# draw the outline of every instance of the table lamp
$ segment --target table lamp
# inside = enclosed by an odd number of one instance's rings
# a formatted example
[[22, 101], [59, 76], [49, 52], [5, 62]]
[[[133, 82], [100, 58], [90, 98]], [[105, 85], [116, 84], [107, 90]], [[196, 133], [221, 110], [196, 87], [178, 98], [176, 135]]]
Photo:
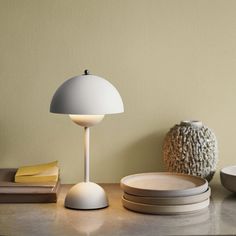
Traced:
[[103, 208], [108, 206], [108, 200], [105, 192], [102, 187], [95, 183], [90, 182], [89, 175], [89, 127], [97, 124], [103, 120], [105, 114], [111, 114], [120, 113], [124, 111], [123, 103], [120, 95], [116, 88], [108, 81], [100, 77], [90, 74], [88, 70], [85, 70], [84, 74], [67, 80], [57, 89], [52, 99], [49, 112], [63, 114], [69, 114], [72, 121], [79, 125], [84, 127], [84, 139], [85, 137], [84, 154], [85, 163], [84, 168], [84, 181], [77, 184], [72, 187], [67, 194], [65, 200], [65, 207], [75, 209], [96, 209]]

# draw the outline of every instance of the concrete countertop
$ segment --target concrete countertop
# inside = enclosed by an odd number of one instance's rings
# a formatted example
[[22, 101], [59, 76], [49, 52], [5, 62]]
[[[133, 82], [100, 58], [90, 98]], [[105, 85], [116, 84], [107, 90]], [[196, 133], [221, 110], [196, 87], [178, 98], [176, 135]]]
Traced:
[[236, 234], [236, 196], [227, 191], [220, 185], [215, 185], [211, 186], [212, 190], [211, 204], [207, 209], [197, 213], [184, 215], [172, 216], [149, 215], [137, 213], [127, 210], [122, 206], [121, 201], [122, 191], [118, 184], [103, 184], [109, 198], [110, 206], [107, 208], [99, 210], [81, 211], [67, 209], [63, 207], [65, 195], [71, 185], [62, 185], [57, 203], [39, 204], [0, 204], [0, 235], [64, 235], [68, 236], [75, 235], [123, 235], [193, 235], [232, 235]]

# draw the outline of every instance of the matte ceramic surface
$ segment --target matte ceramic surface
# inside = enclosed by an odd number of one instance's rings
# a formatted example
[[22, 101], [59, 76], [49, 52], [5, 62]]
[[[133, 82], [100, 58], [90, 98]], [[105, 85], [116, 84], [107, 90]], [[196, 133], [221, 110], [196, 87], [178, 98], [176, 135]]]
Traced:
[[75, 209], [89, 210], [90, 209], [97, 209], [104, 208], [108, 206], [108, 200], [105, 192], [103, 188], [97, 184], [92, 182], [82, 182], [73, 186], [69, 191], [66, 196], [65, 201], [65, 207]]
[[235, 176], [236, 178], [236, 165], [232, 166], [230, 166], [222, 168], [221, 171], [223, 173], [228, 175]]
[[199, 176], [208, 180], [209, 181], [211, 180], [216, 170], [216, 166], [218, 161], [218, 155], [217, 140], [212, 130], [207, 127], [200, 121], [192, 120], [187, 121], [183, 121], [179, 124], [174, 125], [168, 132], [165, 137], [163, 145], [163, 157], [164, 163], [169, 172], [175, 172]]
[[155, 197], [143, 197], [139, 196], [131, 195], [127, 193], [124, 193], [124, 199], [125, 199], [132, 202], [147, 204], [156, 205], [176, 205], [191, 204], [201, 202], [209, 198], [211, 194], [211, 189], [209, 188], [208, 187], [207, 191], [200, 194], [195, 195], [191, 196], [179, 197]]
[[122, 202], [124, 207], [130, 210], [142, 213], [155, 214], [168, 214], [166, 215], [192, 213], [203, 209], [207, 207], [208, 207], [210, 200], [209, 202], [209, 198], [199, 203], [190, 204], [182, 205], [153, 205], [137, 203], [129, 201], [123, 198], [122, 197]]
[[236, 166], [229, 166], [227, 167], [226, 167], [222, 169], [221, 169], [220, 173], [220, 177], [222, 185], [228, 190], [232, 192], [236, 192]]
[[173, 197], [190, 196], [198, 194], [205, 192], [208, 188], [208, 182], [204, 179], [199, 177], [182, 174], [177, 173], [165, 172], [154, 172], [152, 173], [145, 173], [132, 175], [125, 177], [121, 180], [121, 187], [126, 193], [135, 195], [139, 196], [158, 197]]

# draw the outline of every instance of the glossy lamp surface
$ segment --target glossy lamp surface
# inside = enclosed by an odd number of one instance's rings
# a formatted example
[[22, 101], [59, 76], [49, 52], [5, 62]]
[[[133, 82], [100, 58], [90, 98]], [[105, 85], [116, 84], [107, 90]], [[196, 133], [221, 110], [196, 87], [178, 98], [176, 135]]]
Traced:
[[84, 75], [74, 77], [64, 82], [56, 91], [52, 99], [50, 107], [50, 112], [64, 114], [68, 114], [74, 123], [84, 127], [84, 158], [85, 162], [84, 169], [84, 181], [73, 186], [67, 194], [65, 201], [65, 207], [76, 209], [96, 209], [103, 208], [108, 206], [108, 200], [105, 192], [102, 187], [95, 183], [89, 181], [89, 168], [90, 158], [89, 147], [90, 131], [89, 127], [96, 125], [103, 120], [105, 114], [112, 114], [124, 112], [123, 102], [119, 93], [111, 83], [100, 77], [94, 75], [90, 75], [87, 70], [86, 70]]

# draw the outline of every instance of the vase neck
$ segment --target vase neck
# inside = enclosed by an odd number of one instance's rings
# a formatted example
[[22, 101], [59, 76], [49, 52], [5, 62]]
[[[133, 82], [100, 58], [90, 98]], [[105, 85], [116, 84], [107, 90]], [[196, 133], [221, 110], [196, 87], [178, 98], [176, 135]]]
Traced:
[[185, 121], [181, 121], [181, 125], [190, 126], [199, 127], [200, 129], [203, 125], [201, 121], [193, 120], [187, 120]]

